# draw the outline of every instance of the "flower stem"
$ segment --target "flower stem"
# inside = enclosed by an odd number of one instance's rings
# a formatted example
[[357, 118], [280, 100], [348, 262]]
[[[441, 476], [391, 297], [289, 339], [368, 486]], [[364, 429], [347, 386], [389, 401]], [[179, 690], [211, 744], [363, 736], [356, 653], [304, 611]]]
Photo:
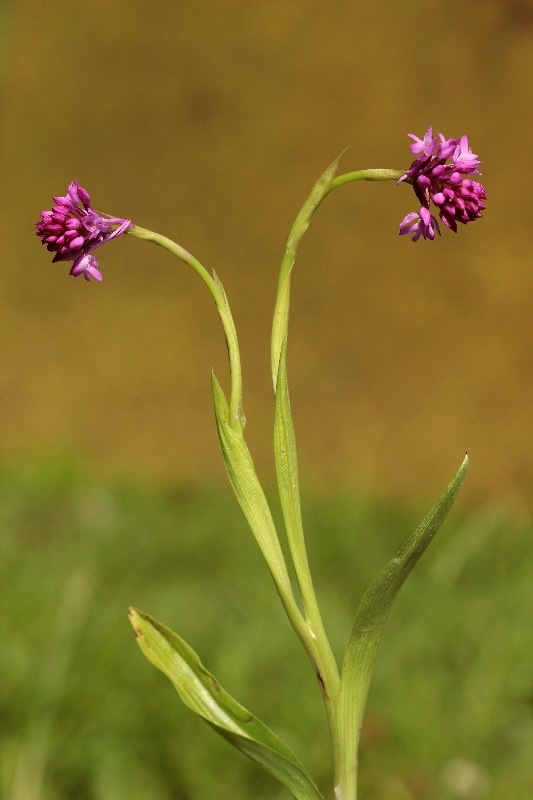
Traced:
[[[159, 245], [193, 268], [206, 284], [215, 302], [225, 333], [230, 361], [231, 389], [229, 408], [230, 426], [240, 441], [244, 443], [243, 430], [243, 420], [241, 403], [242, 391], [242, 375], [237, 336], [228, 301], [221, 283], [216, 276], [212, 277], [203, 265], [187, 251], [169, 238], [139, 226], [135, 226], [127, 230], [130, 235]], [[263, 552], [290, 623], [301, 641], [305, 650], [319, 673], [321, 660], [314, 634], [299, 608], [293, 593], [281, 550], [276, 547], [278, 540], [273, 521], [272, 524], [272, 546], [277, 556], [274, 563]], [[248, 493], [246, 500], [256, 507], [259, 501], [256, 495], [252, 499]], [[255, 475], [253, 465], [250, 460], [248, 476]], [[257, 491], [263, 496], [262, 490], [257, 480]], [[337, 685], [339, 681], [338, 669], [335, 663]]]
[[162, 247], [188, 265], [198, 274], [207, 286], [213, 298], [221, 320], [225, 335], [229, 356], [231, 388], [229, 405], [230, 423], [233, 430], [241, 432], [244, 426], [244, 417], [242, 409], [242, 374], [238, 342], [235, 326], [228, 301], [222, 285], [215, 273], [211, 275], [208, 271], [195, 257], [174, 241], [162, 235], [136, 225], [125, 231], [129, 234], [143, 240], [149, 241]]
[[340, 175], [332, 181], [331, 187], [328, 193], [331, 193], [334, 189], [351, 182], [363, 181], [382, 181], [397, 180], [405, 174], [405, 170], [403, 171], [388, 169], [365, 169], [351, 172]]
[[296, 256], [299, 244], [310, 223], [312, 217], [325, 198], [335, 189], [349, 183], [363, 181], [384, 181], [397, 180], [404, 175], [405, 171], [390, 169], [367, 169], [349, 172], [335, 178], [334, 173], [339, 159], [337, 159], [318, 181], [298, 213], [287, 238], [286, 246], [280, 269], [272, 332], [271, 355], [273, 382], [275, 388], [282, 345], [287, 335], [289, 314], [290, 296], [290, 277]]
[[[338, 722], [340, 682], [338, 667], [325, 630], [314, 588], [305, 543], [298, 485], [296, 447], [291, 415], [286, 374], [286, 358], [290, 300], [290, 280], [299, 244], [310, 223], [312, 217], [322, 202], [334, 189], [352, 182], [398, 180], [405, 172], [388, 169], [370, 169], [351, 172], [335, 177], [338, 158], [318, 180], [296, 217], [288, 236], [280, 270], [272, 331], [271, 356], [272, 376], [277, 405], [284, 408], [284, 439], [282, 447], [278, 445], [277, 462], [278, 484], [289, 545], [307, 624], [315, 644], [314, 662], [320, 682], [327, 713], [335, 766], [335, 784], [336, 800], [356, 800], [356, 773], [349, 768], [354, 764], [345, 751], [347, 746]], [[286, 396], [279, 400], [280, 393]]]

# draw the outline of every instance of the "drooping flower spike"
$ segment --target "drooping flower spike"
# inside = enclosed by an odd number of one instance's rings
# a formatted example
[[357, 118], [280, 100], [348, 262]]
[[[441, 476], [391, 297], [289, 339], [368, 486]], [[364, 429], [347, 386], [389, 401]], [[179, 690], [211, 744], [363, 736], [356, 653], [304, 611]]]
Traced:
[[419, 155], [398, 182], [407, 182], [411, 184], [421, 205], [420, 211], [408, 213], [399, 226], [399, 235], [410, 235], [415, 242], [420, 238], [434, 239], [436, 234], [441, 235], [437, 219], [430, 211], [431, 203], [435, 204], [440, 220], [455, 233], [457, 230], [457, 223], [466, 224], [480, 218], [485, 208], [485, 191], [483, 185], [469, 177], [479, 174], [480, 159], [470, 149], [467, 136], [463, 135], [460, 139], [446, 139], [441, 132], [438, 139], [433, 136], [432, 125], [428, 129], [422, 140], [414, 134], [407, 134], [413, 141], [410, 147], [412, 153]]
[[98, 259], [92, 254], [95, 249], [126, 232], [132, 225], [131, 221], [99, 213], [92, 208], [89, 193], [75, 181], [69, 184], [66, 196], [58, 196], [53, 198], [55, 204], [51, 210], [40, 211], [41, 219], [36, 226], [36, 232], [49, 251], [54, 253], [53, 262], [62, 261], [74, 261], [69, 274], [75, 277], [82, 275], [88, 282], [92, 277], [99, 281], [103, 279], [98, 267]]

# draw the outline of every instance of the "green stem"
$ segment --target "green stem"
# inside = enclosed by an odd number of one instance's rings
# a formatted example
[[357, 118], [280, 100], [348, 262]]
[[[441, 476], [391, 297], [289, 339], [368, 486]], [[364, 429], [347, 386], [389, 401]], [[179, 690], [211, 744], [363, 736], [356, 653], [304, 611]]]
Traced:
[[159, 245], [188, 265], [198, 274], [207, 286], [213, 298], [222, 323], [227, 344], [230, 367], [230, 373], [231, 387], [229, 404], [230, 424], [233, 430], [241, 432], [243, 427], [242, 396], [242, 374], [238, 342], [235, 326], [227, 298], [222, 285], [214, 273], [214, 278], [197, 259], [177, 243], [166, 237], [150, 230], [136, 225], [126, 231], [127, 233], [140, 239]]
[[398, 180], [405, 172], [388, 169], [370, 169], [350, 172], [334, 178], [338, 158], [317, 182], [299, 212], [288, 236], [280, 270], [272, 330], [271, 363], [274, 392], [285, 392], [285, 405], [287, 409], [288, 444], [292, 446], [293, 454], [289, 477], [280, 470], [278, 474], [278, 483], [289, 545], [304, 610], [305, 619], [314, 640], [316, 653], [314, 661], [324, 697], [332, 743], [335, 768], [335, 781], [337, 800], [356, 800], [356, 774], [347, 776], [345, 769], [347, 755], [343, 752], [346, 746], [338, 721], [340, 682], [338, 667], [327, 636], [319, 608], [313, 584], [305, 543], [298, 486], [296, 449], [289, 402], [285, 360], [286, 355], [290, 302], [290, 279], [299, 244], [310, 223], [312, 217], [325, 198], [335, 189], [346, 184], [359, 181], [383, 181]]
[[[206, 284], [215, 302], [225, 333], [230, 361], [231, 389], [229, 409], [230, 425], [237, 435], [242, 439], [242, 410], [241, 406], [242, 390], [242, 375], [237, 337], [234, 323], [224, 290], [218, 278], [211, 276], [203, 265], [185, 249], [167, 237], [136, 225], [127, 231], [130, 235], [159, 245], [194, 269]], [[277, 589], [290, 622], [303, 645], [309, 657], [318, 670], [320, 659], [314, 634], [298, 607], [291, 588], [288, 573], [285, 580], [280, 579], [276, 571], [271, 569]], [[337, 669], [337, 682], [339, 681]], [[280, 552], [281, 562], [283, 557]], [[277, 538], [275, 531], [273, 535]]]
[[[280, 269], [272, 332], [271, 357], [271, 364], [274, 388], [276, 384], [281, 350], [288, 331], [289, 308], [290, 302], [290, 277], [296, 256], [299, 244], [310, 223], [312, 217], [323, 201], [335, 189], [346, 184], [361, 181], [385, 181], [398, 180], [406, 171], [388, 169], [366, 169], [343, 174], [335, 178], [329, 176], [327, 170], [320, 180], [326, 180], [327, 184], [320, 193], [315, 191], [320, 182], [315, 186], [300, 210], [291, 229], [287, 238], [286, 246]], [[335, 168], [338, 162], [338, 158], [329, 169]]]
[[346, 184], [359, 181], [382, 181], [397, 180], [405, 174], [405, 171], [389, 169], [367, 169], [346, 173], [339, 176], [332, 181], [331, 187], [328, 193], [331, 193], [334, 189]]

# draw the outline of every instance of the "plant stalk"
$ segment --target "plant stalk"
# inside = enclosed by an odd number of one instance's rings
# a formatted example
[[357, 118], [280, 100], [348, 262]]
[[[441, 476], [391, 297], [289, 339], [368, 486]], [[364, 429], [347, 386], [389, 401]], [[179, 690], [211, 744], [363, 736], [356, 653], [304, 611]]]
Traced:
[[205, 283], [213, 298], [223, 327], [227, 345], [230, 367], [230, 377], [231, 385], [229, 405], [230, 419], [230, 424], [233, 430], [241, 432], [244, 426], [244, 419], [242, 409], [242, 373], [238, 341], [235, 326], [228, 301], [222, 285], [216, 276], [212, 276], [199, 260], [178, 244], [167, 237], [136, 225], [127, 230], [127, 233], [140, 239], [159, 245], [192, 268]]

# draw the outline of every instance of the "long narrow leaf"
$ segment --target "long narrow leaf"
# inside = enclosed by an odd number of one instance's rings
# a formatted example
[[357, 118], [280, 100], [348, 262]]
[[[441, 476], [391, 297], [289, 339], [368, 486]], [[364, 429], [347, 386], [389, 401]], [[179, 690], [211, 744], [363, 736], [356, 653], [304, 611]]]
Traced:
[[396, 555], [373, 581], [360, 603], [345, 655], [341, 679], [341, 691], [339, 701], [339, 718], [340, 734], [354, 760], [352, 772], [355, 776], [355, 761], [364, 708], [376, 655], [387, 617], [395, 597], [414, 566], [428, 546], [444, 521], [454, 502], [466, 475], [468, 464], [468, 456], [466, 456], [459, 470], [433, 508]]
[[[275, 398], [274, 452], [278, 487], [282, 509], [292, 554], [293, 560], [307, 562], [304, 539], [299, 490], [297, 453], [295, 435], [291, 412], [286, 368], [287, 352], [287, 339], [285, 339], [281, 350]], [[295, 547], [297, 552], [292, 552]]]
[[275, 397], [274, 452], [278, 487], [287, 536], [307, 623], [312, 629], [317, 652], [312, 658], [321, 686], [329, 713], [331, 705], [336, 702], [340, 681], [338, 667], [329, 643], [320, 612], [314, 588], [306, 550], [300, 502], [296, 440], [290, 405], [286, 365], [287, 357], [287, 338], [285, 340], [281, 351]]
[[129, 613], [139, 646], [146, 657], [170, 679], [185, 705], [201, 717], [219, 734], [247, 756], [258, 763], [286, 786], [297, 800], [321, 800], [322, 796], [311, 778], [301, 763], [274, 733], [223, 689], [215, 678], [203, 665], [198, 656], [183, 639], [148, 615], [132, 608]]
[[227, 400], [216, 378], [212, 374], [212, 380], [215, 414], [218, 433], [228, 474], [239, 503], [246, 517], [271, 572], [279, 592], [284, 600], [293, 601], [293, 593], [283, 554], [269, 507], [265, 496], [256, 474], [251, 456], [241, 433], [233, 430], [229, 424]]

